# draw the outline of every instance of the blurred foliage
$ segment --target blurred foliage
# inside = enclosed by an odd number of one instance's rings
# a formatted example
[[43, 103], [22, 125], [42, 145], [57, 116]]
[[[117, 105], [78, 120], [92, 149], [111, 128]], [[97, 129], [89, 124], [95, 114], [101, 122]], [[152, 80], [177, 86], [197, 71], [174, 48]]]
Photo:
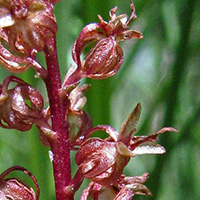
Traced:
[[[150, 199], [155, 200], [188, 199], [199, 200], [200, 196], [199, 190], [200, 186], [200, 161], [199, 157], [200, 149], [200, 64], [199, 54], [200, 50], [200, 18], [199, 14], [200, 2], [196, 0], [170, 0], [166, 1], [146, 0], [134, 0], [138, 18], [133, 24], [133, 28], [144, 33], [144, 39], [125, 42], [121, 44], [124, 50], [124, 63], [118, 74], [114, 77], [104, 80], [93, 81], [87, 80], [91, 85], [91, 89], [87, 93], [87, 112], [92, 116], [94, 124], [109, 124], [118, 129], [123, 121], [137, 103], [141, 102], [143, 110], [139, 125], [137, 134], [144, 135], [154, 132], [164, 126], [171, 126], [179, 130], [178, 134], [170, 133], [160, 136], [160, 142], [167, 150], [166, 155], [154, 156], [143, 156], [132, 159], [125, 171], [127, 175], [139, 175], [145, 172], [149, 172], [150, 176], [149, 180], [146, 184], [153, 193], [152, 197], [136, 197], [132, 199]], [[52, 167], [48, 157], [48, 148], [42, 146], [36, 128], [26, 133], [0, 129], [0, 172], [13, 165], [21, 165], [29, 169], [38, 179], [41, 189], [41, 200], [55, 200]], [[71, 62], [71, 50], [73, 43], [84, 25], [90, 22], [98, 21], [97, 14], [108, 20], [108, 11], [114, 6], [118, 5], [118, 13], [130, 13], [129, 0], [109, 0], [105, 1], [91, 0], [64, 0], [56, 4], [55, 8], [59, 29], [57, 36], [58, 40], [58, 51], [62, 77], [66, 72]], [[43, 93], [47, 103], [46, 93], [43, 82], [34, 78], [34, 71], [30, 69], [20, 76], [29, 83], [33, 85]], [[1, 82], [9, 73], [0, 67], [0, 78]], [[40, 53], [38, 57], [41, 63], [45, 63]], [[75, 171], [76, 166], [73, 162], [72, 166]]]

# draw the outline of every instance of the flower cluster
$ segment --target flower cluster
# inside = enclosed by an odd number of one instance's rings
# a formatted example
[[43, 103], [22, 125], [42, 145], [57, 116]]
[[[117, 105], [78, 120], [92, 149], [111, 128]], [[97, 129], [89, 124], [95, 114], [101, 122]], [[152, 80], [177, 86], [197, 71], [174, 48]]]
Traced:
[[[123, 171], [132, 157], [145, 154], [161, 154], [165, 153], [165, 149], [161, 145], [156, 144], [157, 136], [162, 133], [167, 132], [176, 132], [176, 130], [170, 127], [164, 128], [148, 136], [135, 136], [136, 129], [141, 113], [141, 106], [139, 103], [130, 114], [122, 125], [119, 131], [117, 131], [109, 125], [99, 125], [95, 127], [92, 127], [92, 122], [90, 118], [82, 109], [87, 99], [83, 96], [83, 92], [88, 88], [87, 84], [80, 87], [77, 87], [71, 91], [69, 97], [71, 106], [67, 115], [69, 124], [70, 136], [71, 142], [70, 142], [72, 150], [78, 150], [75, 159], [79, 169], [77, 174], [81, 183], [84, 178], [91, 180], [91, 182], [87, 188], [83, 191], [81, 200], [86, 200], [93, 196], [97, 196], [101, 199], [111, 199], [118, 200], [122, 199], [129, 200], [136, 194], [147, 195], [151, 195], [151, 193], [143, 183], [148, 179], [148, 172], [140, 176], [130, 177], [123, 175]], [[90, 136], [97, 131], [105, 131], [109, 136], [105, 140]], [[73, 192], [74, 188], [67, 188], [68, 193]]]

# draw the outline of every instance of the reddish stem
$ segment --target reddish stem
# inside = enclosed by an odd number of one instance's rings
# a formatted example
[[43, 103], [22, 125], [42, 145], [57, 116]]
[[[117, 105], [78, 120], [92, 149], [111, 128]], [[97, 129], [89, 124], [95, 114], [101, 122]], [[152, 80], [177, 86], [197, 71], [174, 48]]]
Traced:
[[59, 97], [59, 90], [61, 87], [61, 80], [59, 67], [57, 55], [56, 42], [56, 38], [54, 37], [47, 40], [46, 46], [44, 50], [46, 59], [48, 75], [48, 77], [46, 81], [46, 85], [49, 99], [51, 114], [53, 132], [54, 130], [56, 133], [56, 140], [51, 141], [50, 145], [53, 156], [53, 162], [54, 174], [56, 193], [56, 200], [72, 200], [73, 198], [66, 195], [64, 190], [69, 184], [71, 180], [70, 152], [69, 148], [68, 131], [68, 126], [65, 117], [66, 110], [64, 101]]
[[68, 195], [69, 196], [74, 196], [75, 192], [78, 190], [82, 183], [84, 178], [83, 177], [83, 176], [80, 170], [78, 170], [73, 178], [70, 183], [70, 186], [66, 188], [65, 187], [65, 191]]

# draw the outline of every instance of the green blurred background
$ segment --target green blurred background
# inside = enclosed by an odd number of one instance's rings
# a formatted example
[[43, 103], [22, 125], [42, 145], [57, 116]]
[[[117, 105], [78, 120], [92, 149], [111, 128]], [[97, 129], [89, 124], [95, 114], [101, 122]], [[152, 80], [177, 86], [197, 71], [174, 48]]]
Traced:
[[[163, 155], [155, 155], [143, 156], [132, 159], [130, 163], [125, 170], [125, 174], [134, 176], [149, 172], [150, 178], [146, 184], [153, 193], [153, 197], [136, 196], [132, 199], [171, 200], [200, 200], [200, 194], [200, 112], [200, 66], [200, 17], [199, 13], [200, 7], [200, 1], [190, 0], [170, 0], [166, 1], [150, 0], [134, 0], [138, 19], [132, 24], [132, 28], [141, 31], [144, 35], [143, 40], [136, 40], [126, 41], [121, 45], [124, 51], [124, 63], [116, 76], [108, 79], [95, 81], [87, 80], [91, 85], [91, 89], [87, 93], [88, 100], [86, 110], [93, 118], [94, 125], [103, 124], [109, 124], [118, 130], [121, 124], [137, 103], [141, 102], [143, 108], [137, 135], [148, 135], [165, 126], [171, 126], [179, 130], [179, 134], [167, 133], [161, 136], [159, 142], [166, 148], [167, 153]], [[29, 169], [38, 179], [41, 190], [41, 200], [55, 200], [54, 187], [51, 164], [48, 157], [48, 148], [41, 146], [37, 130], [34, 126], [30, 132], [21, 133], [16, 131], [0, 129], [0, 172], [13, 165], [21, 165]], [[57, 35], [59, 59], [62, 77], [66, 73], [67, 69], [72, 61], [71, 56], [71, 48], [83, 26], [89, 23], [98, 21], [97, 14], [101, 15], [104, 19], [109, 20], [108, 11], [117, 5], [119, 13], [125, 13], [130, 14], [129, 0], [63, 0], [55, 6], [55, 11], [59, 28]], [[34, 78], [35, 71], [31, 69], [19, 76], [38, 89], [44, 96], [47, 103], [46, 92], [42, 81]], [[10, 73], [0, 67], [0, 82]], [[37, 58], [44, 63], [41, 53]], [[80, 190], [75, 199], [79, 200]], [[77, 168], [72, 162], [72, 169]]]

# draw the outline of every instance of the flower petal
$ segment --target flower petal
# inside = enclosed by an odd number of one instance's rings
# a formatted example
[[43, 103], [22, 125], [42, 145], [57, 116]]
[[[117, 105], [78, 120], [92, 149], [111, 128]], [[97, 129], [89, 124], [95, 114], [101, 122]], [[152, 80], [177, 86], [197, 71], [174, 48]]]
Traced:
[[87, 100], [85, 96], [84, 98], [84, 92], [88, 90], [90, 86], [87, 84], [85, 84], [81, 86], [78, 86], [71, 91], [69, 97], [70, 102], [70, 106], [71, 110], [76, 111], [81, 111], [84, 106]]
[[[0, 126], [4, 128], [13, 128], [18, 130], [25, 131], [29, 130], [32, 126], [33, 122], [34, 123], [39, 126], [45, 122], [46, 123], [44, 118], [41, 112], [43, 107], [43, 99], [40, 93], [35, 89], [29, 85], [19, 78], [13, 76], [9, 76], [4, 80], [3, 84], [3, 88], [2, 90], [7, 94], [7, 98], [2, 100], [1, 98], [0, 113]], [[10, 85], [11, 81], [17, 84], [14, 88], [10, 89], [8, 89]]]
[[[2, 200], [6, 199], [15, 200], [19, 199], [28, 200], [39, 200], [40, 193], [40, 189], [37, 181], [33, 174], [29, 171], [23, 167], [19, 166], [14, 166], [9, 168], [0, 174], [0, 199]], [[32, 180], [35, 186], [36, 191], [36, 195], [33, 189], [29, 187], [21, 181], [17, 179], [13, 178], [6, 179], [5, 177], [9, 175], [9, 174], [14, 171], [20, 171], [29, 176]]]
[[93, 23], [86, 25], [81, 32], [78, 37], [78, 38], [75, 43], [73, 47], [72, 54], [73, 59], [78, 66], [78, 67], [82, 67], [79, 65], [81, 64], [80, 57], [81, 53], [84, 49], [87, 44], [98, 40], [102, 38], [102, 34], [101, 33], [97, 31], [100, 27], [101, 26], [97, 23]]
[[146, 182], [149, 176], [149, 174], [148, 173], [144, 173], [144, 174], [140, 176], [130, 177], [124, 177], [123, 180], [123, 184], [127, 185], [132, 184], [138, 183], [142, 183]]
[[30, 65], [26, 59], [19, 57], [15, 56], [12, 54], [0, 44], [0, 63], [4, 68], [10, 72], [15, 73], [21, 73], [27, 70]]
[[139, 102], [136, 107], [134, 109], [129, 115], [128, 117], [124, 122], [121, 127], [119, 132], [120, 134], [120, 138], [122, 139], [127, 136], [128, 136], [136, 129], [138, 122], [140, 118], [141, 110], [141, 106]]
[[95, 183], [91, 182], [88, 187], [84, 189], [81, 195], [81, 196], [80, 200], [88, 200], [89, 197], [94, 184]]
[[143, 143], [139, 146], [135, 148], [132, 152], [134, 155], [152, 154], [164, 154], [166, 151], [164, 147], [160, 145], [153, 142], [145, 142], [147, 143]]
[[114, 199], [115, 200], [123, 200], [121, 199], [126, 200], [132, 200], [132, 198], [134, 195], [134, 191], [129, 189], [125, 187], [123, 187]]
[[86, 56], [83, 61], [83, 65], [81, 69], [82, 75], [83, 77], [87, 77], [93, 79], [103, 79], [107, 78], [116, 74], [120, 67], [123, 61], [123, 53], [121, 48], [117, 43], [114, 37], [110, 36], [111, 37], [104, 38], [98, 41], [96, 44], [90, 51]]
[[130, 189], [134, 191], [134, 194], [146, 195], [151, 196], [152, 195], [149, 189], [144, 185], [139, 183], [135, 183], [135, 184], [126, 185], [126, 188], [130, 190]]
[[177, 132], [177, 130], [171, 127], [167, 127], [163, 128], [155, 133], [152, 134], [148, 136], [136, 136], [132, 137], [130, 142], [129, 144], [132, 151], [143, 143], [150, 142], [155, 142], [157, 140], [157, 136], [162, 133], [169, 132]]

